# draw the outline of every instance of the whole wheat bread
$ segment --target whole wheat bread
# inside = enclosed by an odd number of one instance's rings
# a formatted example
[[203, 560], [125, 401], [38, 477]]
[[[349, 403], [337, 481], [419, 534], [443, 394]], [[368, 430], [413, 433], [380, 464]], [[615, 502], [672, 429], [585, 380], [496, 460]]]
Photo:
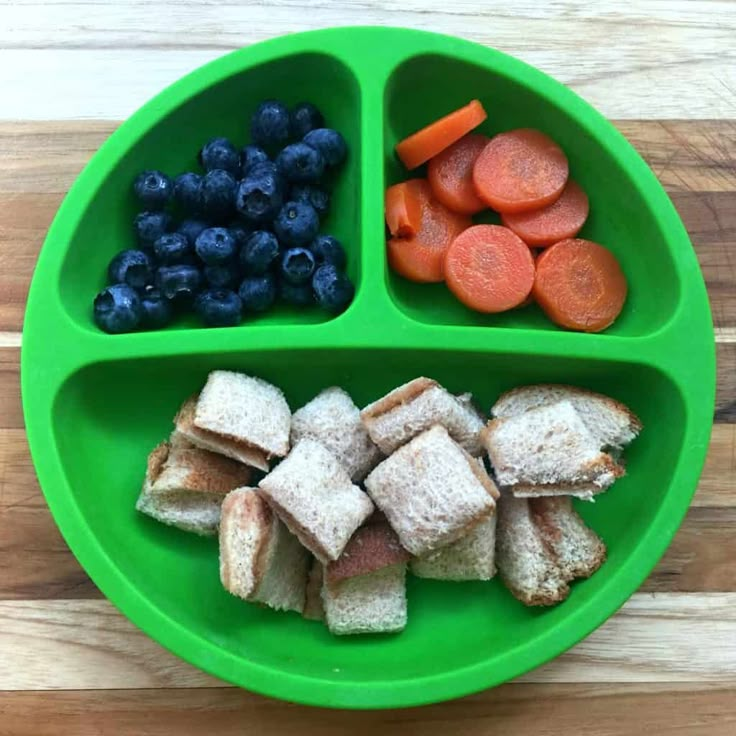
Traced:
[[327, 388], [293, 414], [291, 426], [291, 441], [294, 446], [303, 438], [311, 438], [321, 443], [336, 456], [345, 467], [352, 480], [356, 482], [362, 481], [367, 474], [383, 457], [382, 453], [372, 441], [360, 418], [360, 411], [348, 393], [337, 387]]
[[353, 485], [347, 471], [335, 456], [321, 444], [311, 439], [304, 439], [297, 444], [286, 458], [260, 482], [259, 487], [262, 494], [284, 523], [319, 560], [325, 563], [339, 557], [353, 533], [370, 515], [374, 508], [368, 496], [357, 486]]
[[397, 632], [404, 629], [407, 621], [407, 605], [405, 580], [406, 572], [406, 565], [402, 563], [380, 569], [374, 572], [356, 577], [351, 577], [333, 585], [323, 583], [322, 598], [326, 623], [331, 632], [338, 635]]
[[556, 403], [565, 400], [571, 403], [595, 439], [599, 447], [620, 449], [628, 444], [638, 435], [642, 428], [641, 421], [627, 406], [605, 395], [577, 387], [559, 384], [539, 384], [519, 387], [505, 393], [501, 396], [491, 410], [492, 415], [498, 418], [515, 416], [531, 409]]
[[454, 396], [434, 380], [425, 377], [421, 377], [404, 384], [362, 410], [361, 417], [373, 441], [387, 456], [417, 435], [435, 425], [443, 425], [455, 441], [473, 456], [481, 455], [483, 449], [479, 436], [484, 424], [484, 419], [473, 405], [469, 393], [460, 397]]
[[403, 547], [416, 556], [423, 556], [460, 538], [493, 513], [497, 491], [492, 481], [478, 463], [453, 440], [444, 427], [435, 426], [419, 435], [397, 450], [374, 469], [365, 481], [366, 488], [397, 534]]
[[261, 496], [253, 488], [240, 488], [229, 493], [223, 502], [219, 536], [220, 546], [220, 575], [223, 586], [231, 593], [246, 600], [261, 602], [277, 610], [293, 610], [301, 613], [304, 608], [310, 554], [276, 517]]
[[616, 478], [624, 474], [623, 468], [609, 454], [601, 452], [596, 438], [589, 431], [570, 401], [560, 401], [505, 418], [491, 420], [481, 434], [497, 479], [501, 486], [564, 484], [576, 484], [594, 485], [602, 489], [608, 488]]

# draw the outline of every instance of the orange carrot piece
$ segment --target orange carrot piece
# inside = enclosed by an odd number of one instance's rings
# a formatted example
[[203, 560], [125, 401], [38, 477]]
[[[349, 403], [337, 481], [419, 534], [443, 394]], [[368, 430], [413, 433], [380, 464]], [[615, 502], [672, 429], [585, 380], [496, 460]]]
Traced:
[[477, 158], [473, 171], [473, 181], [477, 194], [492, 208], [503, 213], [514, 213], [538, 209], [550, 205], [559, 198], [568, 179], [568, 161], [562, 149], [548, 137], [539, 131], [532, 129], [518, 129], [495, 136]]
[[413, 179], [393, 185], [386, 190], [385, 197], [385, 218], [389, 231], [393, 236], [404, 238], [414, 236], [420, 228], [422, 220], [422, 206], [424, 198], [424, 180], [418, 179]]
[[414, 190], [421, 198], [421, 226], [413, 237], [405, 238], [392, 238], [387, 242], [388, 262], [392, 269], [400, 275], [410, 280], [418, 282], [440, 282], [444, 280], [444, 258], [449, 245], [457, 235], [472, 224], [470, 218], [450, 211], [433, 197], [428, 183], [424, 180], [415, 180]]
[[532, 294], [543, 310], [552, 321], [565, 328], [587, 332], [599, 332], [610, 326], [620, 314], [627, 296], [627, 282], [618, 262], [611, 252], [599, 244], [583, 239], [567, 239], [555, 244], [544, 251], [536, 263], [537, 270]]
[[503, 214], [501, 219], [504, 225], [510, 228], [530, 246], [547, 246], [566, 239], [574, 238], [584, 225], [589, 212], [589, 204], [587, 195], [575, 181], [569, 179], [560, 197], [552, 204], [540, 209], [527, 212]]
[[534, 280], [534, 261], [530, 250], [522, 240], [507, 228], [495, 225], [476, 225], [466, 230], [454, 239], [447, 253], [445, 263], [445, 276], [448, 287], [462, 303], [474, 310], [485, 313], [493, 313], [505, 311], [520, 306], [530, 294]]
[[399, 142], [396, 146], [396, 153], [406, 168], [411, 170], [426, 162], [457, 141], [480, 124], [488, 117], [482, 105], [478, 100], [472, 100], [469, 104], [458, 109], [439, 119]]
[[479, 212], [487, 207], [486, 203], [477, 196], [472, 180], [472, 172], [475, 161], [490, 140], [487, 136], [479, 134], [468, 134], [430, 160], [427, 171], [427, 177], [436, 198], [447, 207], [456, 212], [471, 215]]

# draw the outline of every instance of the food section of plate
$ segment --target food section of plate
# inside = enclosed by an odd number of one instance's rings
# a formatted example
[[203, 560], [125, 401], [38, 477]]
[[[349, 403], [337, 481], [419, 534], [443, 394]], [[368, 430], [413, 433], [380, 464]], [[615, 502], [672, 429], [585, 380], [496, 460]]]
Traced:
[[[343, 243], [320, 228], [330, 209], [330, 190], [350, 150], [341, 132], [328, 127], [320, 110], [308, 101], [289, 108], [279, 100], [264, 100], [250, 120], [250, 140], [241, 148], [225, 137], [211, 137], [196, 154], [201, 170], [166, 173], [156, 168], [142, 170], [130, 184], [141, 209], [131, 225], [131, 245], [114, 256], [107, 269], [108, 284], [93, 300], [95, 324], [109, 334], [167, 327], [181, 313], [194, 312], [205, 327], [237, 326], [285, 303], [303, 310], [318, 307], [337, 315], [349, 307], [355, 288], [345, 273], [347, 259]], [[612, 325], [624, 307], [629, 286], [615, 255], [603, 245], [577, 237], [589, 214], [588, 196], [571, 177], [565, 152], [545, 134], [530, 127], [505, 131], [491, 137], [473, 132], [488, 116], [477, 99], [414, 132], [396, 145], [396, 154], [408, 171], [426, 164], [426, 177], [415, 177], [391, 186], [384, 193], [388, 264], [401, 277], [417, 283], [443, 283], [462, 304], [482, 314], [495, 314], [537, 303], [553, 323], [570, 330], [600, 332]], [[496, 213], [502, 224], [474, 224], [471, 217]]]
[[136, 509], [158, 521], [198, 535], [219, 535], [220, 579], [226, 590], [244, 600], [324, 621], [334, 635], [403, 631], [408, 619], [406, 574], [443, 581], [490, 581], [498, 572], [510, 592], [526, 606], [549, 606], [566, 600], [573, 580], [591, 576], [605, 561], [607, 547], [571, 506], [573, 497], [591, 501], [626, 473], [621, 452], [641, 431], [641, 422], [626, 406], [601, 394], [560, 384], [530, 385], [500, 395], [489, 422], [468, 393], [454, 395], [433, 379], [419, 376], [360, 410], [342, 387], [328, 387], [292, 414], [281, 389], [259, 378], [231, 371], [212, 371], [200, 393], [185, 400], [173, 421], [173, 433], [151, 451]]

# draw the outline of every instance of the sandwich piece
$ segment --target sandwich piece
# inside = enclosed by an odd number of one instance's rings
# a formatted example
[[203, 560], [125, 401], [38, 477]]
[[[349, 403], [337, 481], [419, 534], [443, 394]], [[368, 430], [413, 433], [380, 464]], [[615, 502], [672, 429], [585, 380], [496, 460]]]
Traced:
[[605, 487], [601, 487], [592, 483], [560, 483], [556, 484], [518, 484], [510, 488], [514, 495], [519, 498], [570, 497], [576, 497], [582, 500], [593, 501], [595, 496], [608, 489]]
[[489, 517], [480, 523], [465, 536], [453, 543], [440, 549], [424, 558], [414, 558], [410, 565], [411, 572], [417, 577], [441, 580], [461, 581], [480, 580], [489, 580], [496, 575], [495, 556], [495, 548], [497, 516], [495, 512]]
[[[261, 379], [230, 371], [217, 370], [210, 373], [206, 384], [195, 403], [194, 414], [180, 411], [176, 421], [176, 429], [194, 444], [212, 449], [250, 464], [262, 470], [268, 471], [268, 460], [274, 457], [283, 457], [288, 453], [291, 418], [291, 413], [283, 394], [279, 389]], [[182, 408], [191, 412], [190, 406], [186, 405]]]
[[324, 608], [322, 603], [323, 567], [319, 560], [313, 559], [309, 572], [306, 588], [305, 603], [302, 616], [306, 619], [320, 621], [324, 620]]
[[530, 500], [515, 498], [512, 494], [504, 492], [498, 502], [498, 520], [496, 538], [496, 563], [501, 577], [506, 586], [517, 599], [528, 606], [553, 605], [565, 599], [569, 593], [569, 586], [555, 556], [545, 542], [536, 524], [530, 509]]
[[197, 446], [203, 449], [218, 453], [258, 469], [266, 471], [270, 468], [265, 453], [240, 441], [199, 428], [194, 423], [198, 396], [192, 396], [184, 402], [174, 419], [175, 428], [170, 439], [172, 447], [183, 443]]
[[539, 498], [530, 500], [529, 504], [532, 520], [544, 543], [554, 556], [564, 579], [585, 578], [590, 577], [606, 559], [606, 546], [595, 532], [589, 528], [575, 510], [569, 497], [559, 498]]
[[165, 442], [157, 446], [149, 456], [143, 488], [136, 505], [138, 510], [163, 523], [202, 535], [214, 535], [217, 531], [223, 499], [228, 492], [251, 481], [251, 469], [244, 465], [206, 450], [185, 446], [172, 446]]
[[338, 559], [353, 533], [370, 515], [374, 508], [368, 496], [357, 486], [353, 485], [347, 472], [335, 456], [321, 444], [311, 439], [304, 439], [295, 446], [287, 457], [259, 483], [260, 491], [279, 517], [309, 550], [323, 563]]
[[352, 536], [339, 558], [335, 561], [328, 564], [325, 570], [325, 579], [328, 584], [333, 584], [351, 577], [355, 577], [371, 573], [388, 566], [409, 562], [410, 557], [409, 553], [401, 547], [398, 537], [386, 521], [379, 521], [372, 523], [370, 521], [359, 529]]
[[[481, 435], [500, 486], [521, 487], [526, 491], [535, 486], [553, 486], [550, 491], [559, 491], [561, 486], [582, 487], [587, 495], [593, 489], [605, 490], [619, 477], [624, 474], [624, 470], [609, 454], [602, 452], [596, 439], [587, 428], [570, 401], [561, 402], [529, 410], [521, 414], [490, 421]], [[539, 488], [540, 496], [544, 489]]]
[[492, 408], [491, 412], [494, 417], [501, 418], [519, 415], [529, 410], [563, 401], [569, 401], [593, 436], [599, 448], [621, 449], [631, 442], [642, 429], [641, 420], [623, 404], [604, 395], [576, 387], [558, 384], [539, 384], [516, 388], [503, 394]]
[[326, 623], [331, 632], [338, 635], [397, 632], [405, 628], [407, 617], [407, 607], [405, 577], [406, 571], [405, 562], [382, 568], [369, 574], [348, 578], [333, 584], [323, 583], [322, 598]]
[[370, 495], [397, 534], [402, 546], [415, 556], [424, 556], [461, 538], [493, 513], [498, 491], [480, 464], [452, 440], [445, 427], [435, 426], [414, 438], [377, 466], [366, 479], [365, 484]]
[[291, 428], [291, 441], [294, 446], [303, 438], [310, 438], [319, 442], [332, 452], [345, 467], [352, 480], [356, 482], [362, 481], [383, 456], [377, 446], [373, 443], [361, 421], [359, 410], [347, 392], [337, 387], [331, 387], [323, 391], [293, 414]]
[[364, 408], [360, 415], [373, 441], [387, 456], [417, 435], [436, 425], [443, 425], [454, 440], [473, 456], [479, 456], [483, 449], [479, 435], [484, 426], [484, 419], [473, 405], [469, 393], [458, 397], [450, 393], [435, 381], [425, 377], [420, 377], [395, 389], [379, 400]]
[[310, 557], [308, 552], [276, 517], [261, 496], [253, 488], [239, 488], [229, 493], [223, 503], [219, 537], [220, 547], [220, 575], [223, 586], [231, 593], [246, 600], [259, 602], [278, 610], [303, 611]]

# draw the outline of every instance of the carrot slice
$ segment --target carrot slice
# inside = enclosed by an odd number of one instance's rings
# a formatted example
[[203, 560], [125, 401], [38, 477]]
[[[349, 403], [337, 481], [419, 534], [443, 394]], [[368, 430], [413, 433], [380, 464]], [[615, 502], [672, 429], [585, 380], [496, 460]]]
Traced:
[[396, 146], [396, 153], [407, 169], [414, 169], [427, 161], [458, 140], [476, 127], [486, 119], [487, 115], [481, 103], [477, 100], [472, 100], [469, 104], [458, 109], [439, 119], [399, 142]]
[[519, 306], [530, 294], [534, 279], [534, 261], [530, 250], [522, 240], [507, 228], [495, 225], [476, 225], [464, 231], [451, 244], [445, 260], [445, 275], [448, 287], [463, 304], [479, 312], [490, 313], [502, 312]]
[[548, 206], [558, 199], [568, 179], [568, 161], [562, 149], [548, 137], [539, 131], [532, 129], [519, 129], [496, 135], [481, 153], [476, 161], [473, 171], [473, 182], [477, 193], [488, 205], [500, 212], [507, 213], [523, 212]]
[[487, 207], [486, 203], [477, 196], [472, 180], [472, 172], [475, 161], [490, 140], [487, 136], [479, 134], [468, 134], [430, 160], [427, 171], [428, 180], [436, 198], [447, 207], [459, 213], [472, 215], [479, 212]]
[[418, 179], [413, 179], [393, 185], [386, 190], [385, 197], [385, 218], [390, 233], [394, 236], [404, 238], [414, 236], [420, 228], [422, 219], [422, 205], [424, 198], [424, 180]]
[[388, 241], [388, 261], [393, 270], [407, 279], [418, 282], [440, 282], [444, 280], [444, 258], [449, 245], [457, 235], [472, 224], [469, 217], [452, 212], [434, 198], [429, 185], [425, 179], [415, 180], [414, 190], [421, 197], [421, 224], [415, 236], [407, 238], [393, 238]]
[[627, 295], [627, 282], [618, 262], [611, 252], [599, 244], [583, 239], [567, 239], [549, 247], [537, 261], [537, 269], [533, 290], [534, 298], [552, 321], [565, 328], [587, 332], [600, 332], [612, 324], [621, 312]]
[[518, 234], [529, 246], [547, 246], [565, 239], [574, 238], [583, 226], [587, 218], [589, 210], [588, 196], [574, 180], [569, 179], [560, 197], [552, 204], [540, 209], [528, 212], [508, 213], [502, 215], [502, 223]]

